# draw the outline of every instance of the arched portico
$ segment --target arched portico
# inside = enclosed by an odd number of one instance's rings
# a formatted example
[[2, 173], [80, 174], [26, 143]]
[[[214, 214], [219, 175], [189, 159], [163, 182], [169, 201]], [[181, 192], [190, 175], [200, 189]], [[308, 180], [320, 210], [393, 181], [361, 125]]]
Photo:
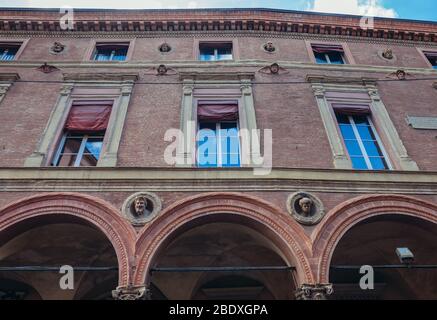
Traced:
[[[212, 225], [229, 228], [240, 225], [248, 234], [252, 232], [261, 235], [264, 248], [270, 247], [271, 252], [277, 254], [287, 266], [295, 267], [295, 281], [298, 286], [305, 283], [314, 283], [314, 278], [307, 258], [308, 254], [309, 240], [304, 233], [302, 227], [296, 223], [293, 219], [276, 207], [258, 198], [237, 193], [207, 193], [181, 200], [165, 210], [151, 225], [140, 234], [137, 243], [138, 266], [135, 275], [135, 285], [150, 284], [150, 271], [156, 264], [163, 251], [177, 238], [197, 228], [206, 228], [205, 226]], [[234, 231], [227, 234], [235, 234]], [[259, 240], [259, 236], [254, 236]]]
[[[355, 231], [359, 226], [364, 231], [363, 223], [368, 222], [380, 227], [385, 217], [400, 224], [403, 221], [405, 228], [421, 222], [433, 225], [437, 223], [437, 205], [423, 200], [408, 196], [398, 195], [368, 195], [355, 198], [339, 205], [333, 209], [328, 213], [325, 221], [317, 228], [314, 240], [314, 257], [318, 259], [317, 275], [319, 282], [326, 283], [330, 281], [330, 271], [331, 263], [334, 253], [340, 242], [347, 234], [351, 229], [355, 227]], [[409, 224], [404, 221], [407, 217], [411, 220]], [[374, 240], [369, 238], [363, 242]], [[379, 232], [383, 238], [384, 232]], [[365, 246], [366, 242], [361, 245]]]
[[[118, 264], [118, 286], [128, 286], [131, 280], [130, 267], [133, 254], [133, 245], [135, 241], [135, 231], [120, 215], [116, 209], [101, 199], [87, 195], [72, 193], [48, 193], [29, 197], [18, 200], [0, 210], [0, 243], [4, 244], [27, 232], [28, 239], [32, 239], [31, 231], [38, 228], [45, 232], [52, 232], [44, 229], [56, 227], [57, 234], [63, 236], [74, 231], [80, 234], [90, 234], [89, 241], [108, 241], [115, 253]], [[73, 242], [75, 238], [71, 235], [71, 239], [63, 238], [67, 241]], [[46, 242], [50, 248], [50, 236]], [[56, 245], [56, 238], [53, 238], [53, 245]], [[93, 229], [97, 231], [94, 235]]]

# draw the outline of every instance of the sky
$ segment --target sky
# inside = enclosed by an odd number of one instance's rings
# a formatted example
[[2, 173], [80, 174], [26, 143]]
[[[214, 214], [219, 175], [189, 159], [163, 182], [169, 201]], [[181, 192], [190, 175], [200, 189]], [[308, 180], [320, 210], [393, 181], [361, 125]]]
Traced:
[[0, 7], [14, 7], [57, 8], [65, 6], [76, 8], [125, 8], [129, 9], [134, 8], [141, 8], [143, 9], [154, 8], [266, 8], [311, 11], [331, 13], [336, 13], [377, 16], [382, 17], [437, 21], [437, 11], [435, 5], [435, 0], [268, 0], [241, 0], [237, 1], [233, 0], [121, 0], [35, 0], [0, 0]]

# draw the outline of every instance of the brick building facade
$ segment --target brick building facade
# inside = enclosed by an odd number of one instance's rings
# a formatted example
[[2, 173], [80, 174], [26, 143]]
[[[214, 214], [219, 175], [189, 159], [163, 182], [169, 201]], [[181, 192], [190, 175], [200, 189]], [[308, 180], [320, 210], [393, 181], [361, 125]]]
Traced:
[[[437, 265], [437, 113], [437, 23], [375, 18], [373, 29], [360, 28], [360, 17], [272, 10], [74, 10], [73, 30], [63, 30], [59, 10], [2, 9], [0, 19], [0, 299], [104, 299], [108, 298], [195, 299], [292, 299], [296, 298], [437, 299], [437, 274], [435, 269], [404, 268], [396, 253], [396, 248], [408, 248], [414, 255], [414, 265]], [[359, 290], [360, 265], [392, 266], [386, 269], [375, 269], [375, 290]], [[74, 290], [59, 289], [60, 274], [47, 268], [70, 264], [75, 269]], [[263, 172], [257, 160], [269, 150], [268, 129], [271, 133], [272, 170]], [[214, 148], [200, 155], [203, 141]], [[168, 129], [179, 130], [181, 143]], [[176, 163], [166, 160], [170, 151]]]

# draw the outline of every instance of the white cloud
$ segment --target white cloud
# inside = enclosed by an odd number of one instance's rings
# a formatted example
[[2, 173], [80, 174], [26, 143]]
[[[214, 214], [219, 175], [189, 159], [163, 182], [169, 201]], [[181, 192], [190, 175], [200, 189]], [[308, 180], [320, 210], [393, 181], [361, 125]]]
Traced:
[[394, 18], [398, 16], [395, 10], [390, 8], [386, 8], [382, 5], [380, 0], [318, 0], [314, 0], [314, 4], [311, 11], [331, 13], [339, 13], [365, 16], [370, 16], [387, 17]]

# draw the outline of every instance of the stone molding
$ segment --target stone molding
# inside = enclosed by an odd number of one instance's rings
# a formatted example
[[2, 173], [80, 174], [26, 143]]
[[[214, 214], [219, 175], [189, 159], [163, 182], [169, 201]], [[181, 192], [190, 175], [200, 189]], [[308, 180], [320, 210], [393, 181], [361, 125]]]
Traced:
[[14, 82], [19, 80], [20, 78], [19, 74], [17, 73], [0, 73], [0, 104], [6, 95], [6, 94]]

